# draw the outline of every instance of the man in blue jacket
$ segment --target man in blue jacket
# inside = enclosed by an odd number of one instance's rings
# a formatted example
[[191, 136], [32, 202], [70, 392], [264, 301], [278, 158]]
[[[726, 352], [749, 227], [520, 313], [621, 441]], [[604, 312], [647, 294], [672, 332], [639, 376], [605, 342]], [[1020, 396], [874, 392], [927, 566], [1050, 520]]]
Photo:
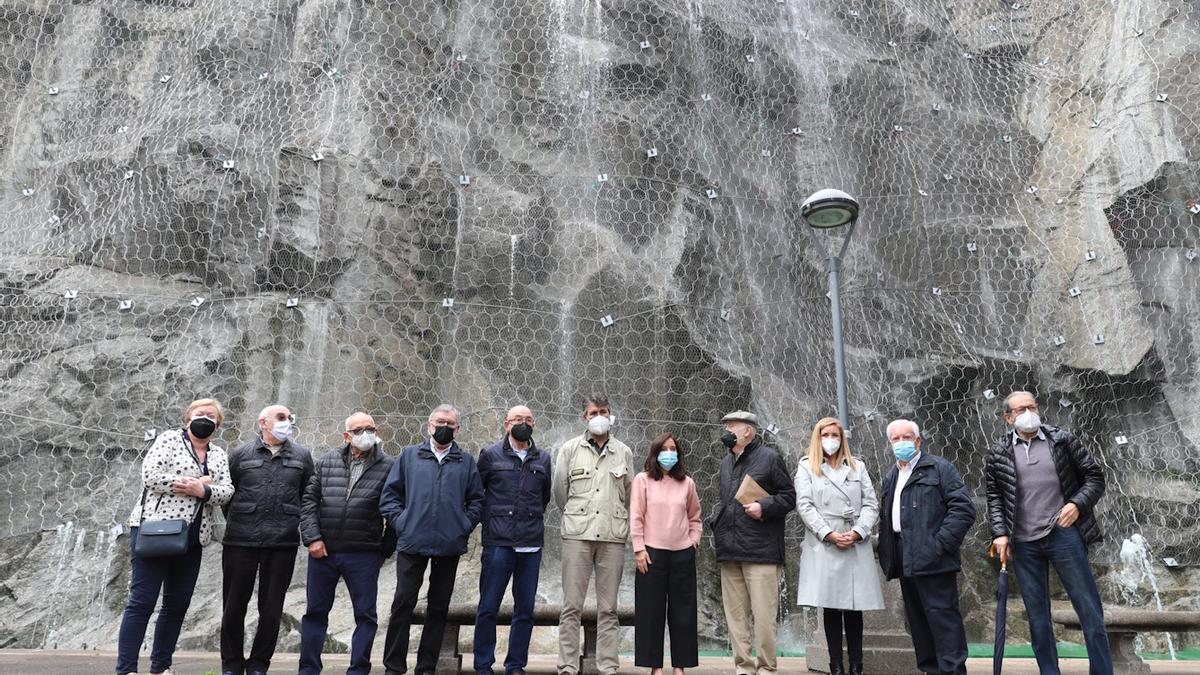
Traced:
[[415, 671], [417, 675], [431, 675], [435, 672], [460, 556], [468, 551], [468, 537], [480, 521], [484, 492], [474, 457], [460, 449], [453, 436], [459, 427], [459, 411], [451, 405], [443, 404], [432, 410], [426, 427], [430, 437], [421, 443], [404, 448], [392, 467], [380, 497], [380, 511], [397, 535], [397, 583], [384, 646], [384, 665], [386, 675], [401, 675], [407, 672], [407, 656], [412, 613], [420, 591], [426, 567], [431, 567], [425, 623], [418, 649]]
[[919, 427], [911, 420], [897, 419], [887, 426], [888, 439], [897, 462], [883, 478], [880, 508], [879, 560], [887, 579], [899, 579], [918, 667], [922, 672], [937, 675], [966, 675], [967, 641], [959, 604], [957, 574], [961, 568], [960, 548], [976, 514], [972, 500], [958, 471], [945, 458], [922, 452]]
[[480, 591], [474, 638], [474, 670], [478, 673], [491, 675], [495, 659], [496, 615], [507, 587], [511, 579], [514, 608], [504, 669], [505, 675], [523, 674], [528, 660], [528, 651], [533, 625], [532, 620], [544, 540], [544, 511], [551, 498], [551, 456], [538, 448], [532, 437], [535, 424], [533, 413], [528, 407], [519, 404], [508, 411], [504, 422], [505, 436], [481, 452], [478, 467], [485, 493], [482, 536], [483, 550], [481, 564]]

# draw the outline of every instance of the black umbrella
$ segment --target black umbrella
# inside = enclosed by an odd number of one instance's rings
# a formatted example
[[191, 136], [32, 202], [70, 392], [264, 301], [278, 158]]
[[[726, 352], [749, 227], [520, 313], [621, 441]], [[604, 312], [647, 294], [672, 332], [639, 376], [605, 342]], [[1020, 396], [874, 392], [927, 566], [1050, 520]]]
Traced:
[[1008, 586], [1008, 574], [1006, 566], [1006, 561], [1002, 560], [998, 583], [996, 598], [997, 599], [995, 621], [995, 637], [993, 659], [993, 675], [1001, 675], [1006, 637], [1006, 629]]

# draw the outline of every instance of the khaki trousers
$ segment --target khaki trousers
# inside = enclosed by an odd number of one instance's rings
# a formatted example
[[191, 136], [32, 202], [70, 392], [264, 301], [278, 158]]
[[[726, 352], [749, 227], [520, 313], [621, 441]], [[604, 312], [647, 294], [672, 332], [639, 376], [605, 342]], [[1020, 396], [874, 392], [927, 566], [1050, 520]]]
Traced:
[[[775, 673], [777, 669], [776, 642], [776, 620], [779, 603], [779, 583], [782, 567], [777, 565], [734, 562], [722, 562], [721, 569], [722, 602], [730, 636], [737, 675], [765, 675]], [[757, 660], [751, 653], [750, 618], [752, 614], [754, 625], [754, 647], [757, 653]]]
[[598, 620], [597, 627], [596, 663], [601, 675], [612, 675], [619, 671], [619, 619], [617, 613], [618, 596], [625, 553], [625, 543], [598, 542], [564, 539], [562, 543], [562, 579], [563, 607], [560, 615], [558, 672], [578, 673], [580, 665], [581, 614], [591, 578], [595, 577]]

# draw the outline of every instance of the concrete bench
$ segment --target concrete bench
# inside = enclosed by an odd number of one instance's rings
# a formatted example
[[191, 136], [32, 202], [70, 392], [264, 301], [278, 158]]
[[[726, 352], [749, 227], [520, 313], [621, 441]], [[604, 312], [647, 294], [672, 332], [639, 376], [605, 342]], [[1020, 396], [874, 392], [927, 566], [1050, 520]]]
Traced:
[[[1105, 624], [1113, 659], [1114, 671], [1117, 675], [1150, 675], [1152, 669], [1135, 653], [1135, 639], [1139, 632], [1180, 632], [1200, 629], [1200, 611], [1171, 611], [1127, 610], [1105, 610]], [[1052, 611], [1052, 621], [1068, 628], [1080, 630], [1081, 625], [1074, 611], [1065, 609]]]
[[[458, 649], [461, 627], [474, 625], [477, 614], [477, 605], [470, 603], [455, 603], [449, 607], [444, 635], [437, 667], [437, 675], [456, 675], [462, 671], [463, 656]], [[597, 612], [595, 606], [584, 606], [581, 619], [584, 637], [579, 674], [584, 675], [595, 675], [599, 672], [596, 663], [597, 625]], [[532, 622], [536, 626], [558, 626], [561, 612], [561, 604], [535, 605]], [[621, 626], [632, 626], [634, 622], [634, 609], [630, 606], [618, 607], [618, 619]], [[511, 625], [513, 610], [512, 605], [502, 605], [497, 614], [497, 625]], [[425, 622], [425, 605], [419, 602], [413, 613], [413, 624]], [[502, 671], [502, 659], [498, 659], [500, 667]], [[498, 651], [504, 645], [498, 644]]]

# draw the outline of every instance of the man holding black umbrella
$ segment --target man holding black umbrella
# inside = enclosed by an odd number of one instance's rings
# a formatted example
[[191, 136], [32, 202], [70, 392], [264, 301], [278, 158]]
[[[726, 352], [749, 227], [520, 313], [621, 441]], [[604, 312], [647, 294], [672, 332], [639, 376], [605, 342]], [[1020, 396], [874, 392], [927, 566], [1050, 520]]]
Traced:
[[1050, 616], [1049, 567], [1054, 567], [1076, 611], [1084, 633], [1092, 675], [1112, 675], [1113, 667], [1100, 598], [1085, 547], [1103, 538], [1092, 512], [1105, 490], [1105, 480], [1101, 467], [1070, 431], [1040, 423], [1036, 398], [1027, 391], [1013, 391], [1005, 400], [1003, 419], [1014, 429], [993, 444], [985, 464], [985, 484], [993, 546], [1002, 562], [1012, 559], [1029, 621], [1033, 649], [1042, 675], [1059, 675], [1055, 636]]

